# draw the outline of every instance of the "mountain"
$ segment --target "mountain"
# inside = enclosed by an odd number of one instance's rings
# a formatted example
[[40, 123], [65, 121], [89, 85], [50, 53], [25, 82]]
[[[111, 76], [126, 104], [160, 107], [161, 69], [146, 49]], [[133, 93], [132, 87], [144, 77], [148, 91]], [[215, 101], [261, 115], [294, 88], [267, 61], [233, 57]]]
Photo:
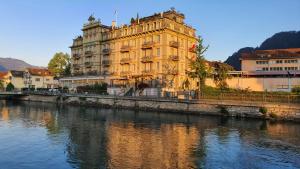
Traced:
[[241, 53], [247, 53], [251, 52], [255, 50], [260, 50], [277, 49], [296, 48], [300, 48], [300, 31], [289, 31], [287, 32], [280, 32], [275, 34], [271, 37], [265, 40], [260, 46], [256, 48], [248, 47], [242, 48], [236, 52], [231, 56], [229, 56], [225, 62], [226, 63], [232, 66], [237, 70], [241, 70], [240, 60], [239, 60], [241, 56]]
[[32, 65], [31, 65], [21, 60], [12, 58], [0, 58], [0, 71], [15, 70], [22, 70], [29, 67], [37, 67]]

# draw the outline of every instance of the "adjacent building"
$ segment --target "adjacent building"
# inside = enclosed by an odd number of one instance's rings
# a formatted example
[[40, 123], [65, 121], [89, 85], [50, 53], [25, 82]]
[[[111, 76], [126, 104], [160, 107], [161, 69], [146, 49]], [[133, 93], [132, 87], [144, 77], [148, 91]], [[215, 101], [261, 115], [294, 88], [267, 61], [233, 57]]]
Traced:
[[295, 71], [300, 70], [300, 48], [291, 48], [290, 49], [286, 49], [264, 50], [257, 50], [252, 53], [243, 53], [241, 59], [241, 65], [242, 71], [269, 71], [274, 73], [280, 71]]
[[54, 77], [52, 73], [47, 69], [37, 68], [27, 68], [24, 72], [23, 80], [24, 82], [24, 87], [27, 88], [36, 88], [34, 89], [41, 88], [53, 88], [58, 87], [58, 82]]
[[194, 49], [197, 39], [195, 33], [196, 30], [184, 23], [185, 15], [172, 9], [171, 10], [154, 14], [150, 16], [139, 18], [139, 16], [132, 18], [130, 24], [119, 26], [113, 21], [111, 26], [104, 25], [92, 16], [88, 19], [88, 23], [84, 24], [82, 30], [83, 34], [74, 39], [71, 47], [72, 63], [72, 77], [67, 77], [60, 79], [61, 85], [73, 88], [84, 85], [91, 84], [98, 82], [105, 82], [112, 86], [127, 86], [136, 87], [141, 84], [145, 84], [150, 87], [162, 87], [167, 80], [172, 78], [171, 88], [176, 89], [180, 88], [183, 82], [188, 78], [186, 72], [189, 68], [188, 67], [189, 58], [191, 58], [196, 54]]

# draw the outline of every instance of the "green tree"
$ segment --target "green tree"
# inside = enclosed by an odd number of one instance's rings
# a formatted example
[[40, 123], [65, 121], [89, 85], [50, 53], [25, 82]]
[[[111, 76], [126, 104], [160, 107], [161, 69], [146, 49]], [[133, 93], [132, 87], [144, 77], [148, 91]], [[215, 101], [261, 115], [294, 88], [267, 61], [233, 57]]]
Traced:
[[60, 52], [58, 54], [57, 52], [49, 62], [48, 65], [49, 72], [50, 70], [55, 76], [59, 77], [65, 75], [65, 73], [69, 73], [67, 69], [71, 69], [67, 67], [71, 66], [70, 65], [70, 58], [69, 54]]
[[228, 88], [228, 84], [227, 84], [226, 80], [231, 77], [228, 73], [230, 71], [234, 70], [233, 67], [227, 64], [220, 62], [213, 62], [212, 65], [214, 69], [213, 74], [213, 79], [216, 86], [222, 90], [226, 89]]
[[11, 82], [9, 83], [8, 83], [6, 87], [6, 91], [13, 91], [14, 90], [14, 86]]
[[196, 55], [194, 58], [190, 59], [190, 70], [186, 72], [189, 76], [189, 77], [198, 79], [199, 85], [198, 89], [200, 94], [202, 95], [204, 90], [206, 77], [207, 78], [210, 74], [210, 68], [204, 56], [204, 53], [207, 51], [208, 47], [203, 45], [203, 40], [201, 36], [199, 36], [198, 39], [198, 43], [195, 48], [196, 48]]

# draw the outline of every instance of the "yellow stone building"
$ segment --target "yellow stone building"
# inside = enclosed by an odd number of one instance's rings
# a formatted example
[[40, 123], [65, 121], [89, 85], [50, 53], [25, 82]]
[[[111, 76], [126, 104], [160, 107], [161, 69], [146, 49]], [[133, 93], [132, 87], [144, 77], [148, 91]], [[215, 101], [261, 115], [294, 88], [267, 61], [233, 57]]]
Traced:
[[168, 11], [157, 13], [147, 17], [131, 19], [131, 24], [118, 26], [113, 20], [111, 27], [104, 25], [98, 20], [91, 16], [86, 24], [82, 27], [83, 34], [74, 39], [71, 47], [72, 63], [72, 77], [66, 77], [60, 80], [61, 84], [70, 88], [100, 82], [105, 82], [112, 86], [117, 86], [136, 87], [140, 84], [145, 84], [150, 87], [164, 87], [168, 86], [173, 89], [179, 89], [187, 77], [186, 71], [188, 68], [189, 62], [188, 58], [192, 58], [195, 54], [193, 47], [197, 40], [195, 33], [195, 29], [189, 26], [184, 23], [185, 15], [172, 9]]

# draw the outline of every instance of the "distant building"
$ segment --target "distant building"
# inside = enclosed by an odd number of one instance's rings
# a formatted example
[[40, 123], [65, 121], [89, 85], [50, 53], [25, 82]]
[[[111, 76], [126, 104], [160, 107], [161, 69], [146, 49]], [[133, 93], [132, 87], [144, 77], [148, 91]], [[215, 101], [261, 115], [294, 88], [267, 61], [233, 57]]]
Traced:
[[289, 49], [285, 49], [263, 50], [257, 50], [252, 53], [243, 53], [241, 59], [241, 67], [242, 71], [269, 71], [274, 73], [272, 74], [276, 74], [276, 72], [285, 71], [295, 71], [300, 70], [300, 48], [293, 48]]
[[[291, 91], [292, 87], [300, 86], [300, 48], [293, 48], [289, 49], [285, 49], [263, 50], [257, 50], [251, 53], [242, 53], [241, 61], [241, 65], [242, 71], [231, 71], [230, 74], [233, 75], [233, 78], [227, 80], [228, 85], [232, 88], [247, 89], [254, 91]], [[208, 85], [214, 86], [213, 81], [208, 81]]]
[[35, 68], [27, 68], [24, 72], [23, 80], [26, 88], [53, 88], [58, 86], [58, 81], [54, 79], [54, 77], [52, 73], [47, 69]]
[[130, 87], [135, 87], [142, 83], [152, 87], [162, 86], [163, 83], [168, 75], [174, 76], [174, 83], [172, 83], [172, 88], [178, 91], [187, 77], [186, 70], [188, 70], [189, 58], [195, 57], [196, 30], [184, 23], [185, 15], [172, 9], [171, 10], [140, 18], [138, 16], [128, 25], [117, 26], [114, 21], [111, 26], [103, 25], [100, 21], [91, 16], [86, 24], [82, 28], [83, 34], [74, 39], [71, 48], [72, 62], [72, 77], [67, 77], [60, 79], [61, 85], [73, 88], [83, 85], [92, 84], [99, 82], [105, 82], [112, 86], [119, 85]]
[[[10, 82], [10, 78], [8, 77], [10, 77], [10, 73], [8, 72], [0, 72], [0, 77], [1, 83], [2, 83], [4, 88], [6, 88], [7, 84]], [[1, 90], [2, 90], [4, 89], [0, 89]]]
[[13, 70], [9, 71], [10, 75], [10, 82], [14, 85], [15, 89], [21, 90], [21, 89], [25, 87], [24, 81], [23, 76], [24, 78], [24, 71], [20, 71]]

